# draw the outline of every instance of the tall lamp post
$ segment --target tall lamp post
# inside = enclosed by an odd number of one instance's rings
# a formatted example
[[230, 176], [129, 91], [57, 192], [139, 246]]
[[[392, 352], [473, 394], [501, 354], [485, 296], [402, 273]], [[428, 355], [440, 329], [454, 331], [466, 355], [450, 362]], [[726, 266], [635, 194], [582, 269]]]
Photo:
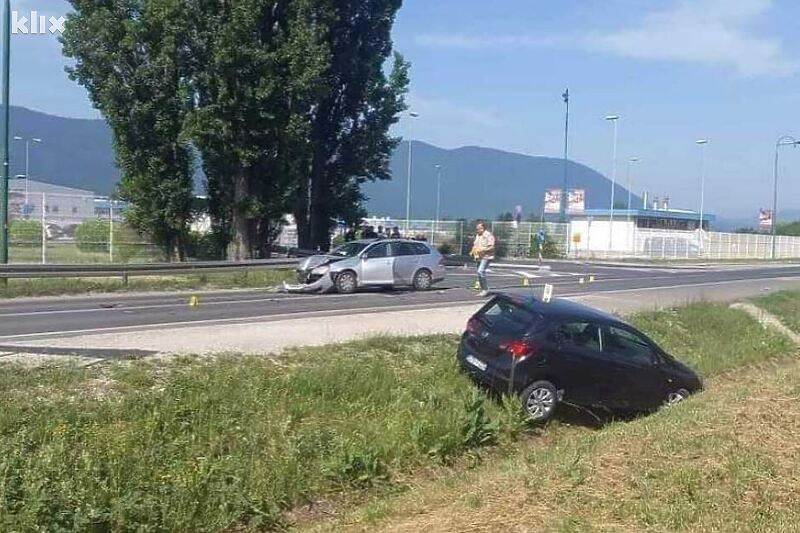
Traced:
[[440, 216], [441, 192], [441, 182], [443, 166], [438, 164], [434, 166], [437, 171], [436, 205], [435, 220], [435, 226], [433, 244], [435, 244], [435, 236], [438, 231], [439, 222]]
[[638, 157], [630, 157], [627, 162], [627, 187], [628, 191], [627, 208], [627, 221], [629, 222], [631, 218], [631, 211], [632, 189], [632, 180], [631, 169], [634, 163], [641, 161]]
[[4, 0], [3, 9], [4, 22], [3, 27], [3, 55], [1, 68], [2, 72], [2, 135], [0, 135], [0, 148], [2, 148], [2, 176], [0, 176], [0, 225], [0, 264], [7, 264], [9, 259], [8, 248], [9, 223], [8, 206], [9, 173], [10, 169], [9, 154], [9, 147], [10, 143], [9, 134], [10, 90], [10, 70], [11, 14], [10, 0]]
[[568, 173], [569, 123], [569, 108], [570, 100], [569, 89], [567, 88], [562, 95], [562, 98], [566, 106], [565, 117], [564, 142], [563, 173], [563, 183], [560, 208], [561, 214], [561, 223], [567, 223], [567, 210], [568, 178]]
[[615, 192], [616, 186], [617, 160], [618, 123], [620, 116], [618, 115], [607, 115], [604, 120], [613, 123], [613, 135], [612, 158], [612, 183], [610, 204], [609, 235], [609, 246], [608, 251], [611, 252], [613, 247], [613, 232]]
[[25, 209], [29, 204], [29, 187], [28, 185], [30, 177], [30, 147], [31, 143], [40, 144], [43, 142], [41, 138], [25, 138], [21, 136], [14, 136], [13, 139], [19, 141], [25, 141]]
[[704, 231], [705, 203], [705, 187], [706, 173], [705, 150], [709, 141], [706, 139], [700, 139], [695, 142], [700, 148], [700, 157], [701, 155], [700, 168], [701, 179], [700, 188], [700, 216], [701, 244], [702, 242], [702, 236]]
[[[411, 128], [410, 124], [414, 121], [410, 121], [408, 129], [409, 133], [408, 146], [407, 173], [406, 209], [406, 219], [405, 230], [407, 234], [410, 228], [411, 202], [411, 189], [412, 173], [413, 147], [411, 135]], [[408, 113], [410, 118], [414, 119], [419, 117], [419, 113], [412, 111]]]
[[772, 260], [776, 259], [777, 216], [778, 187], [779, 161], [779, 150], [781, 146], [796, 146], [800, 145], [800, 141], [789, 135], [784, 135], [779, 138], [776, 143], [774, 162], [774, 178], [773, 199], [772, 222], [772, 232], [771, 255]]

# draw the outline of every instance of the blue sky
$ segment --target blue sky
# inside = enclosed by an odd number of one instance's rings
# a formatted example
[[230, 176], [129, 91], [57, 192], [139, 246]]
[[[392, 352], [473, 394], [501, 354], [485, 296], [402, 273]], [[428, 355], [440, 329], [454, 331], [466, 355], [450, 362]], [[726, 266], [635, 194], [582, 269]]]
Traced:
[[[635, 191], [646, 189], [660, 196], [668, 193], [676, 206], [698, 208], [700, 155], [694, 140], [708, 137], [706, 208], [724, 216], [756, 216], [757, 209], [771, 204], [772, 161], [775, 139], [786, 132], [800, 135], [800, 44], [795, 37], [800, 4], [789, 0], [562, 0], [558, 2], [539, 0], [406, 0], [395, 27], [395, 45], [412, 63], [411, 104], [421, 117], [401, 121], [399, 132], [444, 147], [480, 145], [529, 154], [559, 156], [563, 149], [563, 89], [568, 85], [572, 94], [571, 157], [610, 175], [612, 134], [604, 115], [619, 114], [619, 179], [625, 182], [626, 160], [632, 155], [642, 159], [634, 167]], [[59, 44], [53, 37], [15, 35], [12, 103], [63, 116], [96, 117], [82, 89], [65, 77]], [[800, 208], [800, 151], [785, 149], [781, 157], [783, 208]], [[34, 8], [48, 15], [66, 13], [69, 4], [61, 0], [16, 0], [13, 8], [23, 13]]]

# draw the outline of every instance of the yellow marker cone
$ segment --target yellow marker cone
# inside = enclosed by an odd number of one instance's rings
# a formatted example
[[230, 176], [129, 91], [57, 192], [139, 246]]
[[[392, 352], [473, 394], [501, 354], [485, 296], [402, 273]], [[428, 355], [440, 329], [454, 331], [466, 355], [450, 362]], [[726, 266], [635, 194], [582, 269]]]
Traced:
[[476, 281], [473, 288], [475, 289], [473, 290], [480, 290], [480, 283], [477, 281]]
[[589, 281], [590, 283], [595, 281], [595, 277], [596, 276], [592, 275], [589, 277]]
[[582, 277], [580, 278], [579, 279], [579, 284], [583, 284], [585, 283], [585, 279], [586, 278]]
[[196, 296], [191, 296], [189, 300], [189, 306], [192, 307], [199, 307], [200, 303], [199, 298]]
[[524, 277], [523, 280], [523, 286], [530, 286], [530, 281], [528, 277]]

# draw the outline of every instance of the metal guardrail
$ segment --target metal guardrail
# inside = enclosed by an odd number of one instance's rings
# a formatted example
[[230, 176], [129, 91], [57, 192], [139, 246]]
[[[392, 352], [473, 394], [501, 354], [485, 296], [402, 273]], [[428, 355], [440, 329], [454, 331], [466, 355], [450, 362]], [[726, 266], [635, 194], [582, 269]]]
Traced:
[[172, 263], [122, 264], [94, 264], [90, 265], [50, 264], [46, 265], [32, 264], [7, 265], [0, 267], [0, 279], [47, 278], [108, 277], [121, 277], [124, 281], [133, 276], [194, 274], [287, 268], [295, 267], [298, 263], [297, 259], [287, 258], [232, 262], [220, 261]]

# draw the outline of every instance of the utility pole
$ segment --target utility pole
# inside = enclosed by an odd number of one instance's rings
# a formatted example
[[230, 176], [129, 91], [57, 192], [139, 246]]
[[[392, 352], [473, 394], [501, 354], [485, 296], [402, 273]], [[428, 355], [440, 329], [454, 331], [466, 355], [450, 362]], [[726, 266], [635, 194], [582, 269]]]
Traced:
[[419, 117], [419, 113], [412, 111], [408, 113], [410, 118], [408, 132], [409, 130], [407, 162], [407, 179], [406, 202], [406, 217], [405, 230], [408, 235], [410, 228], [411, 204], [411, 185], [412, 179], [413, 149], [413, 143], [410, 132], [411, 130], [411, 125], [414, 119]]
[[564, 138], [564, 169], [563, 182], [561, 200], [561, 223], [567, 223], [567, 206], [568, 184], [568, 144], [569, 122], [569, 106], [570, 100], [569, 89], [567, 88], [562, 95], [563, 100], [566, 106]]
[[613, 136], [612, 159], [612, 181], [610, 205], [609, 232], [609, 245], [608, 252], [611, 252], [613, 248], [613, 236], [615, 192], [617, 179], [617, 155], [618, 127], [619, 115], [610, 115], [605, 117], [605, 120], [613, 123]]
[[0, 149], [2, 149], [2, 176], [0, 176], [0, 223], [2, 227], [0, 234], [0, 264], [7, 264], [9, 259], [9, 219], [8, 206], [10, 162], [9, 158], [10, 132], [9, 126], [10, 100], [10, 59], [11, 27], [11, 11], [10, 0], [4, 0], [3, 13], [4, 20], [3, 27], [2, 92], [2, 134], [0, 138]]
[[781, 146], [793, 146], [797, 147], [800, 143], [793, 137], [789, 135], [784, 135], [779, 138], [776, 143], [774, 162], [774, 177], [773, 200], [772, 225], [771, 259], [776, 259], [777, 222], [778, 183], [779, 166], [779, 150]]

